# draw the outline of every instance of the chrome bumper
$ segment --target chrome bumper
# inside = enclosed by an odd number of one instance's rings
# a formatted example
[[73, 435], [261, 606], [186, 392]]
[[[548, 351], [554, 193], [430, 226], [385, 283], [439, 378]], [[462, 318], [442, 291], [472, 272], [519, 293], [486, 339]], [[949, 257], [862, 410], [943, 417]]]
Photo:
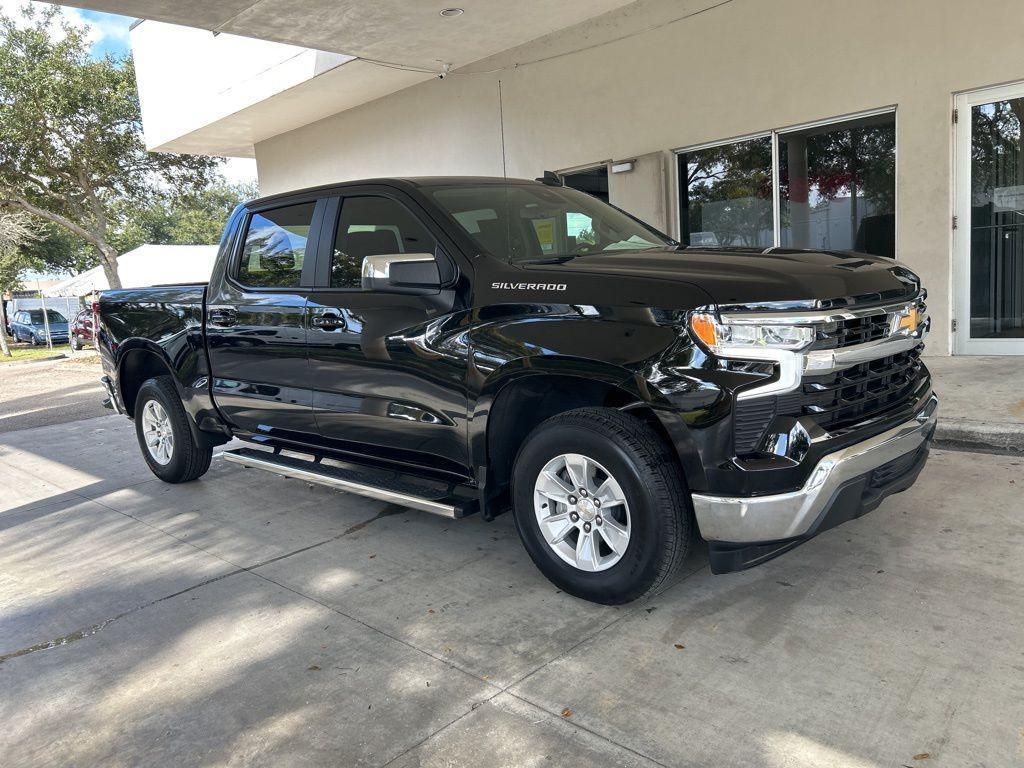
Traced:
[[914, 418], [894, 428], [849, 447], [824, 456], [814, 468], [803, 488], [789, 493], [744, 498], [693, 494], [694, 509], [701, 534], [705, 540], [733, 543], [766, 542], [797, 538], [807, 533], [826, 510], [840, 487], [844, 484], [904, 455], [916, 451], [931, 434], [937, 419], [938, 398], [934, 394]]

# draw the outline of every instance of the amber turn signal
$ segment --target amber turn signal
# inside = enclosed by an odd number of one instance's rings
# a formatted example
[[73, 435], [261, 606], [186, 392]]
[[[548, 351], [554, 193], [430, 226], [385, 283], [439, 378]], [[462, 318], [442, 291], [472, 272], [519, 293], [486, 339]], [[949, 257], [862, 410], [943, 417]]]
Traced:
[[902, 330], [906, 329], [912, 333], [917, 329], [919, 322], [919, 313], [917, 307], [911, 307], [906, 310], [906, 314], [901, 316], [899, 322], [898, 330]]
[[709, 348], [713, 348], [717, 344], [716, 328], [714, 320], [710, 315], [702, 314], [693, 314], [690, 321], [691, 328], [695, 336]]

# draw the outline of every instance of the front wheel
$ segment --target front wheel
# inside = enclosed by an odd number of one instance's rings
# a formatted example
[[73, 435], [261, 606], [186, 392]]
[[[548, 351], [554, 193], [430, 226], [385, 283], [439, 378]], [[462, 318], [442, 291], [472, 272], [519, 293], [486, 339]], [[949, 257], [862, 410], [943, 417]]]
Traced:
[[212, 449], [198, 444], [188, 422], [188, 418], [173, 382], [170, 376], [158, 376], [148, 380], [140, 387], [136, 400], [134, 413], [137, 437], [143, 456], [153, 473], [162, 480], [169, 483], [180, 483], [195, 480], [208, 471], [212, 456]]
[[583, 599], [606, 604], [619, 604], [652, 595], [665, 586], [678, 571], [688, 549], [692, 517], [680, 467], [659, 435], [640, 419], [613, 409], [587, 408], [562, 413], [542, 423], [527, 438], [516, 460], [513, 479], [513, 503], [515, 522], [527, 552], [544, 575], [563, 590]]
[[70, 345], [73, 351], [80, 351], [82, 348], [82, 343], [77, 335], [72, 335]]

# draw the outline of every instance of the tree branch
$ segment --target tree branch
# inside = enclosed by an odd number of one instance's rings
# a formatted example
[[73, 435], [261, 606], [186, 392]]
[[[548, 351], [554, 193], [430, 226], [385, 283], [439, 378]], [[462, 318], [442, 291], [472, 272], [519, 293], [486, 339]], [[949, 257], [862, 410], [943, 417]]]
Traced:
[[39, 207], [20, 197], [14, 197], [6, 199], [0, 199], [0, 206], [12, 206], [17, 207], [33, 215], [56, 224], [85, 240], [102, 251], [109, 248], [108, 244], [99, 236], [91, 232], [70, 219], [57, 213]]

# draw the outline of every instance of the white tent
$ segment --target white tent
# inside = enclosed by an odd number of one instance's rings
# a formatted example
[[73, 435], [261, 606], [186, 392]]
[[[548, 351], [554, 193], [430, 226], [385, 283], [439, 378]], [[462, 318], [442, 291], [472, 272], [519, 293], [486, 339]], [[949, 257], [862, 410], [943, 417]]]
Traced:
[[[134, 288], [165, 284], [203, 282], [209, 281], [218, 246], [214, 245], [156, 245], [146, 244], [118, 257], [119, 273], [123, 288]], [[96, 291], [107, 290], [109, 285], [101, 267], [96, 267], [62, 281], [43, 292], [49, 296], [84, 296]]]

